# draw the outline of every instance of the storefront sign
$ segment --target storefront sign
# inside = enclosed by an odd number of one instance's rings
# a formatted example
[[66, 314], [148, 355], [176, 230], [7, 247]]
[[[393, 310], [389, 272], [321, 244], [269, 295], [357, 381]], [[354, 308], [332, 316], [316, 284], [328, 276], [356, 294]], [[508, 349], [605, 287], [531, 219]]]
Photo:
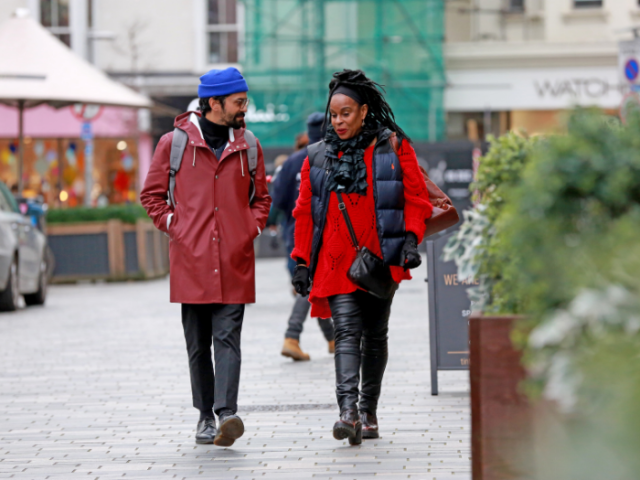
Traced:
[[276, 108], [275, 104], [267, 104], [265, 109], [259, 109], [254, 105], [250, 103], [245, 117], [246, 122], [251, 123], [266, 123], [287, 122], [291, 119], [289, 113], [287, 112], [288, 108], [286, 105], [280, 105]]
[[471, 112], [525, 110], [560, 110], [580, 106], [593, 106], [610, 109], [618, 108], [623, 97], [628, 90], [628, 86], [622, 81], [615, 66], [604, 68], [526, 69], [455, 71], [448, 72], [449, 84], [445, 94], [445, 107], [448, 111]]
[[451, 234], [427, 242], [428, 292], [430, 336], [431, 384], [432, 395], [438, 395], [438, 382], [437, 371], [442, 370], [465, 370], [469, 368], [468, 320], [471, 313], [471, 304], [466, 292], [469, 287], [473, 285], [474, 281], [460, 281], [457, 276], [457, 268], [454, 262], [443, 262], [442, 257], [443, 250]]

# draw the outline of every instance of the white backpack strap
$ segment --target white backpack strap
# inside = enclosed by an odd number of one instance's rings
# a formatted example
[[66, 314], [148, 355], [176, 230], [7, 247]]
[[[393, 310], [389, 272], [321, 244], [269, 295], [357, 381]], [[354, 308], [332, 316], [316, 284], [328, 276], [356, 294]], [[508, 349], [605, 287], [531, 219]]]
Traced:
[[170, 154], [170, 166], [168, 199], [168, 203], [175, 208], [176, 203], [175, 202], [174, 193], [176, 181], [175, 178], [177, 173], [180, 169], [184, 152], [186, 148], [188, 137], [187, 133], [180, 129], [175, 128], [172, 140]]

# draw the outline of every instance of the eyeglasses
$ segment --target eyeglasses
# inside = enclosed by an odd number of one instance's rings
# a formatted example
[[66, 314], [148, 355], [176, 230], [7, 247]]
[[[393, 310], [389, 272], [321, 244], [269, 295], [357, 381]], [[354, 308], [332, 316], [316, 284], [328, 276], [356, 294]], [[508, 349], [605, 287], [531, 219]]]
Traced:
[[249, 105], [249, 98], [239, 98], [235, 100], [234, 103], [238, 108], [243, 108]]

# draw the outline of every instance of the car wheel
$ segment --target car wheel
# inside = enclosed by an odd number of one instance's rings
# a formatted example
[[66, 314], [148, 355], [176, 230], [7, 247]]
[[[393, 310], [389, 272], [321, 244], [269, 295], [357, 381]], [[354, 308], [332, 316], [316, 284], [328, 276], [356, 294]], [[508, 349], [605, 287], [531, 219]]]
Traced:
[[39, 305], [43, 305], [46, 300], [48, 282], [47, 265], [43, 260], [41, 266], [38, 284], [38, 290], [32, 294], [28, 294], [24, 295], [25, 303], [28, 306]]
[[19, 305], [20, 296], [18, 282], [18, 263], [16, 258], [14, 258], [10, 267], [9, 276], [5, 290], [0, 293], [0, 311], [15, 311]]

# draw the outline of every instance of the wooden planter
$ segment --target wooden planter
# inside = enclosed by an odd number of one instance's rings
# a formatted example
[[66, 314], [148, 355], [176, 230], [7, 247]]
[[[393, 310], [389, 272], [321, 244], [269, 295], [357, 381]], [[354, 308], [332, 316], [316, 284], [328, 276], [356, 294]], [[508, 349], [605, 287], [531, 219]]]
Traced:
[[96, 222], [77, 224], [50, 225], [47, 229], [48, 241], [55, 258], [55, 266], [52, 281], [57, 283], [90, 279], [118, 280], [152, 278], [166, 275], [169, 271], [168, 238], [156, 229], [151, 222], [139, 220], [136, 225], [125, 224], [118, 220], [111, 220], [107, 222]]
[[499, 480], [532, 478], [533, 443], [532, 439], [533, 411], [528, 399], [521, 391], [520, 384], [526, 377], [526, 373], [521, 364], [521, 353], [513, 347], [510, 335], [517, 317], [485, 316], [473, 313], [469, 322], [470, 356], [471, 410], [472, 418], [472, 472], [473, 480]]

